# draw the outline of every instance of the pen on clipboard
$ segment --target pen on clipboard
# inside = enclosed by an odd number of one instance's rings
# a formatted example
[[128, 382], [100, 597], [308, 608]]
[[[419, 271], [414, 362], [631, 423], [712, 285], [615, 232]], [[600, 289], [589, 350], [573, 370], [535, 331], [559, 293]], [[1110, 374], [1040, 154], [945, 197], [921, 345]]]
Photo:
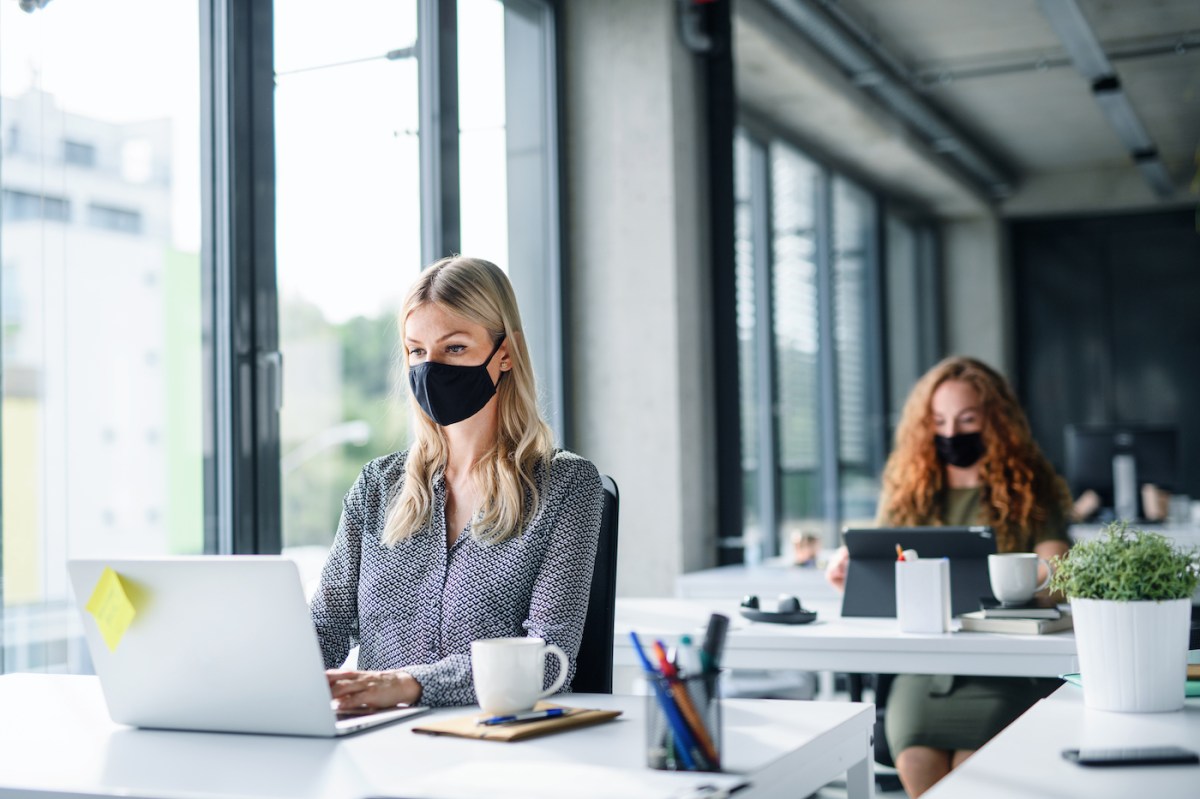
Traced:
[[494, 717], [478, 721], [478, 725], [499, 725], [541, 720], [560, 717], [566, 714], [566, 708], [550, 708], [547, 709]]

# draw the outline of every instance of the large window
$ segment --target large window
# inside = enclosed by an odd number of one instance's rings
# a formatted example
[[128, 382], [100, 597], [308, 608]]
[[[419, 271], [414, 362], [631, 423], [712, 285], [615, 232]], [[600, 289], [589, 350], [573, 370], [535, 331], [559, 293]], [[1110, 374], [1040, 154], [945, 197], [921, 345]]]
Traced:
[[517, 288], [544, 403], [561, 430], [558, 219], [553, 5], [537, 0], [370, 0], [342, 8], [309, 0], [281, 3], [128, 1], [117, 15], [103, 3], [0, 4], [0, 363], [3, 367], [0, 670], [89, 671], [65, 566], [69, 557], [286, 552], [313, 578], [336, 530], [342, 497], [366, 461], [408, 445], [407, 404], [398, 385], [396, 317], [402, 293], [428, 259], [466, 250], [506, 267]]
[[755, 236], [764, 226], [760, 217], [766, 213], [764, 198], [754, 192], [765, 183], [751, 176], [763, 168], [763, 148], [744, 134], [735, 136], [735, 222], [736, 322], [741, 438], [740, 455], [743, 480], [742, 539], [748, 561], [761, 555], [764, 535], [776, 527], [772, 459], [761, 457], [763, 431], [773, 426], [773, 403], [759, 398], [773, 396], [773, 389], [762, 381], [773, 373], [758, 363], [764, 352], [764, 328], [768, 326], [769, 315], [766, 302], [760, 308], [759, 294], [765, 287], [759, 277], [762, 246]]
[[280, 338], [284, 380], [280, 427], [283, 545], [311, 571], [327, 551], [340, 514], [342, 498], [366, 460], [405, 447], [408, 420], [398, 401], [396, 316], [403, 292], [421, 268], [421, 221], [416, 0], [355, 3], [341, 11], [336, 35], [331, 35], [329, 5], [320, 1], [275, 4], [275, 66], [276, 240]]
[[0, 129], [4, 136], [0, 257], [2, 262], [3, 474], [1, 670], [86, 671], [90, 668], [66, 579], [65, 561], [72, 557], [201, 553], [205, 547], [202, 433], [206, 406], [202, 380], [199, 20], [198, 3], [128, 0], [116, 15], [109, 4], [59, 2], [25, 13], [16, 2], [0, 3]]
[[519, 301], [544, 413], [561, 440], [565, 422], [561, 387], [562, 367], [560, 305], [557, 161], [557, 134], [555, 121], [554, 22], [549, 4], [536, 0], [457, 0], [458, 50], [458, 80], [461, 252], [494, 261], [509, 274]]
[[[313, 580], [335, 532], [342, 498], [366, 460], [407, 447], [409, 434], [407, 388], [399, 386], [398, 313], [403, 293], [423, 266], [423, 250], [438, 258], [455, 252], [486, 258], [507, 271], [516, 288], [546, 412], [560, 422], [555, 129], [553, 125], [553, 21], [548, 4], [526, 0], [444, 0], [453, 6], [379, 0], [355, 4], [341, 36], [328, 35], [328, 4], [315, 2], [277, 4], [275, 14], [276, 140], [278, 289], [284, 396], [280, 429], [284, 548]], [[422, 170], [435, 169], [438, 194], [458, 209], [439, 218], [442, 250], [422, 245], [422, 218], [431, 208], [422, 194]], [[459, 135], [422, 142], [422, 104], [445, 102], [446, 91], [453, 99]], [[422, 89], [418, 39], [422, 30], [439, 30], [437, 84]], [[447, 27], [453, 28], [454, 57], [445, 50]], [[436, 11], [436, 24], [418, 17]]]
[[[930, 254], [924, 225], [895, 218], [883, 240], [880, 203], [874, 194], [801, 152], [780, 136], [742, 129], [735, 142], [735, 207], [736, 297], [744, 499], [742, 518], [746, 561], [781, 551], [792, 534], [812, 532], [833, 543], [842, 525], [869, 522], [875, 514], [880, 475], [890, 439], [888, 412], [897, 400], [889, 391], [888, 358], [899, 362], [890, 382], [909, 378], [913, 367], [927, 363], [934, 342], [927, 334], [885, 335], [884, 322], [890, 320], [892, 332], [912, 329], [915, 308], [929, 309], [934, 301], [906, 308], [903, 304], [929, 295]], [[883, 280], [891, 248], [898, 248], [896, 277]], [[896, 291], [885, 312], [885, 287]]]
[[885, 249], [887, 255], [884, 292], [885, 301], [888, 420], [888, 442], [892, 440], [903, 406], [912, 387], [922, 374], [940, 358], [941, 344], [940, 282], [938, 272], [937, 237], [933, 228], [917, 215], [895, 208], [888, 208], [885, 224]]
[[879, 484], [877, 477], [882, 468], [884, 424], [883, 413], [884, 402], [879, 330], [880, 308], [876, 300], [879, 281], [874, 249], [877, 236], [875, 202], [872, 196], [840, 175], [832, 180], [830, 257], [833, 327], [832, 344], [836, 377], [837, 484], [838, 520], [853, 523], [870, 522], [874, 517]]
[[784, 143], [775, 142], [770, 145], [771, 247], [771, 274], [774, 291], [772, 336], [775, 349], [777, 426], [782, 526], [785, 530], [807, 527], [822, 517], [820, 493], [821, 477], [820, 317], [818, 260], [819, 218], [822, 176], [818, 166]]

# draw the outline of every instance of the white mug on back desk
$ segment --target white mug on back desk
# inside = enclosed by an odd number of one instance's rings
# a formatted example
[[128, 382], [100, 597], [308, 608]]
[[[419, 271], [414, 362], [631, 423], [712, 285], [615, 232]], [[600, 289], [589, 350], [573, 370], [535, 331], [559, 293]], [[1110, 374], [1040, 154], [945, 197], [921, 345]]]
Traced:
[[[1007, 604], [1021, 604], [1031, 601], [1035, 594], [1048, 586], [1054, 569], [1049, 562], [1033, 553], [1002, 553], [988, 555], [989, 580], [994, 596], [1001, 602]], [[1038, 577], [1038, 564], [1044, 564], [1046, 568], [1046, 578], [1039, 582]]]
[[[514, 637], [476, 640], [471, 645], [473, 680], [478, 701], [484, 712], [493, 715], [508, 715], [532, 709], [537, 701], [554, 693], [561, 687], [568, 673], [569, 661], [562, 649], [539, 638], [527, 637]], [[560, 666], [556, 681], [548, 688], [543, 690], [546, 657], [549, 653], [558, 658]]]

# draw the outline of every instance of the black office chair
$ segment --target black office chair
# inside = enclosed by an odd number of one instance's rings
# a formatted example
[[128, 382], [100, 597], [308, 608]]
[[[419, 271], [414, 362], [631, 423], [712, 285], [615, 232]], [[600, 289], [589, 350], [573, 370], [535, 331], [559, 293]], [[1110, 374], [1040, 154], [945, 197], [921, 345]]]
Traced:
[[580, 649], [576, 661], [576, 670], [571, 689], [579, 693], [612, 693], [613, 648], [615, 625], [615, 594], [618, 530], [619, 493], [615, 481], [607, 475], [601, 475], [604, 495], [601, 523], [588, 607]]

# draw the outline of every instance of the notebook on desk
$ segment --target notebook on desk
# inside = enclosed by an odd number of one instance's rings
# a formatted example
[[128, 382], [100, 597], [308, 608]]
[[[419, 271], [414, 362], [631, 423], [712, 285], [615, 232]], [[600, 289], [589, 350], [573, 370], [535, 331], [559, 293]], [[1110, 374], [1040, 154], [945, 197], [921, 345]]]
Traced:
[[947, 557], [950, 563], [951, 613], [956, 616], [979, 609], [981, 597], [991, 597], [987, 556], [996, 552], [996, 543], [992, 529], [986, 526], [903, 527], [848, 529], [844, 532], [844, 540], [850, 555], [841, 614], [847, 617], [896, 617], [895, 579], [896, 545], [917, 551], [920, 559]]
[[67, 564], [90, 653], [111, 718], [118, 723], [151, 728], [334, 737], [426, 713], [426, 707], [404, 707], [367, 714], [339, 714], [333, 709], [322, 658], [296, 565], [286, 558], [268, 556], [209, 556], [149, 559], [75, 559]]

